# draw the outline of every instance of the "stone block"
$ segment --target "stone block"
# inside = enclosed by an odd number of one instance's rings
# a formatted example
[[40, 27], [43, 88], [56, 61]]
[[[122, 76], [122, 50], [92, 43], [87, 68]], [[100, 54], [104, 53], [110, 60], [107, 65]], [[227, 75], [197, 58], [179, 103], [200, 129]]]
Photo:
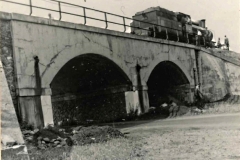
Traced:
[[50, 124], [54, 124], [53, 119], [53, 114], [52, 107], [51, 96], [49, 95], [44, 95], [46, 96], [41, 96], [41, 102], [43, 114], [44, 122], [44, 126], [46, 126]]
[[1, 139], [2, 143], [6, 146], [11, 145], [11, 146], [16, 143], [16, 139], [15, 141], [14, 138], [9, 135], [4, 135], [6, 134], [2, 135]]

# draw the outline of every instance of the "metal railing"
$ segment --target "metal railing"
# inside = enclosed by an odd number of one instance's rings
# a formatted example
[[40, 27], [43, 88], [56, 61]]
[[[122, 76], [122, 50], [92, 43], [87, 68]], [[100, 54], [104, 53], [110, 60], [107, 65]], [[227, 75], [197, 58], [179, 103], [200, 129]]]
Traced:
[[[61, 20], [63, 14], [71, 15], [81, 17], [85, 18], [84, 19], [84, 23], [82, 24], [86, 25], [87, 21], [87, 19], [95, 20], [105, 22], [105, 27], [107, 30], [109, 22], [111, 24], [119, 25], [123, 26], [123, 32], [126, 32], [126, 27], [135, 28], [143, 30], [149, 31], [149, 29], [133, 26], [128, 25], [126, 24], [126, 20], [131, 20], [136, 22], [140, 22], [151, 25], [154, 28], [152, 32], [153, 32], [153, 37], [156, 37], [157, 33], [157, 30], [155, 30], [155, 27], [160, 27], [165, 29], [166, 37], [166, 38], [164, 39], [169, 40], [169, 36], [168, 29], [171, 30], [175, 30], [176, 32], [176, 36], [177, 42], [180, 40], [179, 35], [179, 30], [174, 29], [169, 27], [143, 21], [115, 14], [99, 10], [86, 7], [78, 5], [60, 1], [56, 0], [47, 0], [49, 1], [56, 2], [58, 5], [58, 10], [46, 8], [34, 5], [32, 5], [32, 1], [34, 0], [29, 0], [29, 4], [20, 3], [7, 0], [0, 0], [1, 1], [5, 2], [19, 5], [29, 7], [30, 11], [29, 15], [32, 15], [33, 12], [33, 8], [45, 10], [59, 13], [59, 19], [57, 20]], [[79, 14], [72, 13], [63, 11], [62, 9], [62, 5], [66, 5], [74, 7], [78, 7], [83, 9], [83, 15]], [[104, 15], [104, 19], [100, 19], [92, 17], [88, 17], [86, 14], [86, 10], [95, 11], [103, 14]], [[121, 23], [110, 21], [108, 21], [108, 15], [114, 16], [117, 17], [122, 18], [123, 22]], [[186, 38], [185, 42], [189, 44], [189, 40], [188, 33], [185, 33], [186, 35], [185, 39]], [[203, 41], [205, 42], [204, 36], [203, 38], [204, 39]]]

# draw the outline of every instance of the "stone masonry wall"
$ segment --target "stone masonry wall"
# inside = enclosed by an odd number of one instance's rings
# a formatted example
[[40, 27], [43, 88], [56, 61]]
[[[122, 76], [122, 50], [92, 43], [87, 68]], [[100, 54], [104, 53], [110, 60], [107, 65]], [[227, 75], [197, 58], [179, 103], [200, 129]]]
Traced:
[[232, 95], [240, 95], [240, 70], [239, 66], [237, 66], [233, 64], [229, 63], [225, 63], [226, 73], [226, 74], [228, 78], [230, 89]]
[[214, 57], [208, 54], [201, 54], [201, 60], [202, 80], [202, 91], [204, 95], [208, 97], [210, 101], [214, 101], [222, 99], [225, 95], [229, 93], [229, 82], [225, 69], [225, 65], [224, 61], [219, 58]]
[[14, 69], [13, 52], [12, 39], [11, 30], [11, 26], [10, 21], [0, 20], [0, 42], [0, 55], [4, 70], [7, 81], [10, 91], [11, 96], [13, 101], [14, 107], [17, 113], [17, 100], [16, 91], [15, 80]]
[[125, 104], [125, 97], [124, 92], [120, 92], [118, 93], [104, 94], [83, 96], [79, 96], [76, 98], [68, 98], [68, 101], [63, 98], [56, 97], [52, 97], [53, 115], [54, 120], [54, 124], [56, 124], [61, 121], [66, 124], [67, 118], [69, 121], [68, 125], [69, 124], [77, 124], [86, 123], [89, 121], [94, 123], [99, 122], [110, 122], [121, 119], [127, 116]]

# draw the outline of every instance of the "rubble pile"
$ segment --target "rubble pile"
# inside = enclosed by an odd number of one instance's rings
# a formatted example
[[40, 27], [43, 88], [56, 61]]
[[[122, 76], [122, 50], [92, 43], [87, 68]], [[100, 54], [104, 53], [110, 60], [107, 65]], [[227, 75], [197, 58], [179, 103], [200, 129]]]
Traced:
[[69, 133], [66, 133], [64, 129], [53, 128], [53, 127], [51, 128], [45, 128], [41, 130], [37, 129], [33, 130], [24, 130], [22, 131], [24, 139], [27, 143], [31, 143], [36, 146], [40, 149], [45, 149], [49, 148], [60, 147], [64, 146], [71, 145], [70, 139], [66, 137], [69, 136]]
[[76, 145], [84, 145], [94, 143], [104, 142], [112, 138], [124, 137], [124, 134], [119, 131], [118, 130], [108, 126], [91, 126], [87, 127], [79, 126], [67, 130], [55, 127], [48, 127], [40, 130], [38, 129], [32, 130], [28, 129], [22, 130], [22, 132], [25, 142], [26, 142], [35, 146], [39, 149], [55, 148], [60, 147]]

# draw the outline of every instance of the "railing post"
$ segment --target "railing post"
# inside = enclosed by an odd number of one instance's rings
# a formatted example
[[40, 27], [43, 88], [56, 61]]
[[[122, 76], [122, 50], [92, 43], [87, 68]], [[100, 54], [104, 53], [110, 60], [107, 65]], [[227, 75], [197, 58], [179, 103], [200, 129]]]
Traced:
[[179, 34], [177, 29], [176, 33], [177, 31], [177, 42], [179, 42]]
[[62, 17], [61, 12], [61, 3], [62, 2], [58, 1], [59, 9], [59, 19], [60, 21]]
[[189, 39], [187, 31], [186, 33], [187, 43], [189, 43]]
[[32, 0], [29, 0], [30, 4], [30, 15], [32, 15]]
[[167, 41], [169, 37], [168, 36], [167, 27], [166, 29], [166, 39]]
[[124, 30], [124, 33], [126, 31], [125, 18], [123, 17]]
[[108, 28], [107, 17], [106, 11], [105, 13], [104, 11], [105, 19], [106, 27], [104, 28]]
[[156, 29], [154, 24], [153, 27], [153, 37], [156, 38]]
[[86, 23], [86, 11], [84, 6], [83, 8], [84, 20], [84, 26]]

